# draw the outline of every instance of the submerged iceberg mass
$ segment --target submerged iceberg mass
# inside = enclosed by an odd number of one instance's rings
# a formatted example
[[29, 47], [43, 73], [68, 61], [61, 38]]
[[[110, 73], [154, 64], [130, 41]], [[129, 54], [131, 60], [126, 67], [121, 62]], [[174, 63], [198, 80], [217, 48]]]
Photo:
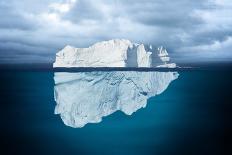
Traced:
[[78, 72], [74, 73], [62, 72], [56, 72], [54, 76], [55, 85], [54, 88], [54, 97], [57, 104], [55, 108], [55, 114], [60, 114], [60, 115], [65, 125], [72, 127], [79, 128], [84, 126], [88, 123], [97, 123], [101, 122], [103, 116], [107, 116], [119, 110], [129, 115], [141, 108], [145, 107], [147, 103], [147, 99], [151, 97], [162, 93], [168, 86], [172, 81], [178, 78], [178, 72], [147, 72], [125, 71], [112, 71], [108, 72], [104, 71], [95, 71], [93, 72]]
[[153, 49], [151, 45], [147, 46], [143, 44], [132, 43], [131, 41], [123, 39], [116, 39], [107, 41], [99, 42], [87, 48], [76, 48], [68, 45], [63, 49], [56, 54], [56, 59], [52, 67], [159, 67], [176, 68], [176, 63], [170, 63], [170, 58], [166, 49], [160, 46], [158, 49]]

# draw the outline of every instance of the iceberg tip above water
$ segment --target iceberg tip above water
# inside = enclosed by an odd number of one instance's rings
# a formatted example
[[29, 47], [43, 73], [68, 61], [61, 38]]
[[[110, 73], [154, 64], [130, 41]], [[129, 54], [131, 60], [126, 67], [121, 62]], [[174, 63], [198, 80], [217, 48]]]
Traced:
[[156, 67], [175, 68], [176, 64], [170, 62], [170, 58], [166, 49], [162, 46], [158, 48], [153, 48], [152, 45], [148, 45], [133, 43], [131, 41], [123, 39], [116, 39], [112, 40], [99, 42], [87, 48], [76, 48], [69, 45], [66, 46], [60, 51], [56, 54], [56, 59], [52, 66], [55, 68], [60, 67], [64, 67], [68, 68], [73, 67], [145, 67], [149, 68], [152, 67]]

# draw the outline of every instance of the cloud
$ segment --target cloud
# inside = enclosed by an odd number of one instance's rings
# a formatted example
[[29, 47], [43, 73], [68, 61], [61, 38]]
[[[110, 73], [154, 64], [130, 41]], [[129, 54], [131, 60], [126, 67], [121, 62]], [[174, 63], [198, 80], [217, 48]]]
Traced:
[[57, 11], [61, 13], [64, 13], [69, 12], [72, 7], [73, 7], [77, 0], [68, 0], [62, 3], [52, 3], [48, 6], [55, 11]]
[[[222, 60], [231, 61], [232, 57], [231, 53], [232, 51], [232, 37], [229, 37], [222, 41], [215, 41], [211, 43], [194, 46], [182, 47], [178, 49], [179, 53], [183, 53], [184, 51], [184, 57], [187, 59], [184, 61], [189, 61], [193, 55], [196, 58], [201, 58], [203, 62], [204, 61], [206, 60], [215, 61], [224, 61]], [[190, 53], [189, 54], [189, 55], [186, 54]]]
[[11, 60], [16, 62], [20, 61], [25, 62], [29, 61], [48, 62], [54, 61], [55, 52], [67, 44], [82, 47], [88, 46], [98, 41], [116, 38], [125, 38], [136, 42], [166, 46], [177, 62], [185, 59], [189, 61], [194, 61], [200, 58], [207, 60], [208, 59], [218, 58], [227, 60], [232, 58], [232, 54], [230, 48], [232, 33], [232, 4], [227, 0], [208, 0], [204, 1], [200, 0], [179, 0], [175, 1], [153, 0], [111, 0], [107, 1], [103, 0], [33, 0], [33, 2], [29, 0], [1, 0], [0, 5], [0, 13], [2, 16], [0, 22], [0, 62], [6, 62]]
[[1, 13], [0, 28], [3, 29], [24, 29], [22, 30], [32, 29], [34, 28], [34, 24], [23, 14], [19, 11], [11, 8], [10, 5], [6, 4], [1, 2], [0, 5], [0, 15]]

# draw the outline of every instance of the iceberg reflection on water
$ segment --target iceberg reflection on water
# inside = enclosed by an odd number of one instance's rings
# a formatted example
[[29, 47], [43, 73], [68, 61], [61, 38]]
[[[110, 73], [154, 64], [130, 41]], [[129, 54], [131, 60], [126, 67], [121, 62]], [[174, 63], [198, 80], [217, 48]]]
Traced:
[[54, 75], [55, 86], [54, 87], [54, 97], [57, 104], [55, 108], [55, 114], [60, 114], [63, 121], [67, 126], [78, 128], [82, 127], [88, 123], [97, 123], [101, 122], [103, 116], [107, 116], [113, 113], [118, 110], [120, 110], [126, 114], [129, 115], [141, 108], [146, 107], [147, 99], [151, 97], [162, 93], [168, 86], [172, 81], [178, 78], [179, 74], [176, 72], [149, 72], [127, 71], [95, 71], [91, 72], [55, 72]]

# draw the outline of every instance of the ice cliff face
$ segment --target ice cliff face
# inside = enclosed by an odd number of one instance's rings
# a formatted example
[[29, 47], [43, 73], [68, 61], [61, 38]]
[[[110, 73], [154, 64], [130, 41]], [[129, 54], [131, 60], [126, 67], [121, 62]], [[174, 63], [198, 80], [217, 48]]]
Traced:
[[[88, 48], [75, 48], [71, 46], [67, 46], [56, 54], [56, 60], [53, 65], [53, 67], [167, 67], [172, 68], [176, 67], [176, 63], [169, 63], [169, 59], [167, 51], [163, 47], [158, 49], [152, 49], [152, 46], [146, 46], [142, 44], [137, 44], [133, 43], [128, 40], [120, 39], [114, 39], [116, 40], [105, 41], [97, 43], [93, 45]], [[165, 53], [165, 55], [160, 56], [160, 53]]]
[[101, 122], [102, 118], [103, 117], [111, 114], [118, 110], [120, 110], [126, 114], [129, 115], [141, 108], [145, 107], [147, 103], [147, 99], [151, 97], [159, 94], [163, 92], [168, 86], [172, 81], [178, 78], [178, 72], [151, 72], [119, 71], [113, 71], [109, 72], [101, 71], [96, 71], [94, 72], [85, 72], [73, 73], [59, 72], [55, 73], [54, 77], [55, 83], [54, 90], [54, 94], [55, 100], [57, 104], [55, 108], [55, 114], [60, 114], [63, 121], [67, 126], [76, 127], [82, 127], [88, 123], [96, 123]]

